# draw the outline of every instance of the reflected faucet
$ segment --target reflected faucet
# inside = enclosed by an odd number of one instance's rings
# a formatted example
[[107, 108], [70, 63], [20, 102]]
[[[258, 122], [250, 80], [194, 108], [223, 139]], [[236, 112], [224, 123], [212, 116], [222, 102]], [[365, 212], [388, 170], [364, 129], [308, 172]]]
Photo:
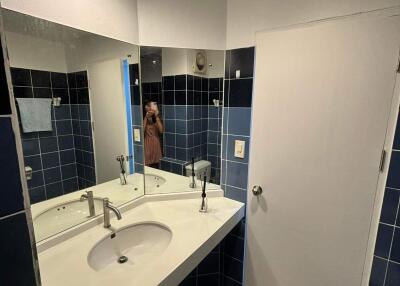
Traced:
[[121, 185], [126, 185], [127, 183], [126, 177], [125, 162], [125, 157], [124, 155], [120, 155], [116, 157], [116, 160], [119, 162], [120, 166], [120, 181]]
[[104, 198], [103, 200], [103, 204], [104, 222], [104, 228], [109, 228], [111, 227], [110, 218], [110, 210], [113, 211], [119, 221], [120, 219], [121, 221], [122, 217], [120, 211], [114, 206], [112, 205], [108, 198]]
[[82, 194], [80, 198], [81, 203], [82, 202], [86, 200], [88, 201], [89, 213], [89, 217], [91, 217], [95, 216], [95, 211], [94, 200], [93, 191], [86, 191], [86, 194]]
[[195, 172], [194, 167], [194, 159], [192, 156], [191, 165], [192, 168], [191, 173], [191, 181], [189, 185], [190, 188], [196, 188]]

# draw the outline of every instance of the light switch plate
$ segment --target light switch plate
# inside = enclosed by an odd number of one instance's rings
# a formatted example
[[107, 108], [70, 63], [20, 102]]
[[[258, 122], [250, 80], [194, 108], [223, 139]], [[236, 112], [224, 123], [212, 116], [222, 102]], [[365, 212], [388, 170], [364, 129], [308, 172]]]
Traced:
[[134, 141], [136, 142], [140, 142], [140, 129], [135, 128], [134, 131]]
[[235, 75], [237, 79], [240, 78], [240, 70], [236, 70], [235, 73]]
[[234, 156], [238, 158], [242, 158], [243, 159], [245, 155], [245, 141], [241, 140], [235, 140], [235, 145]]

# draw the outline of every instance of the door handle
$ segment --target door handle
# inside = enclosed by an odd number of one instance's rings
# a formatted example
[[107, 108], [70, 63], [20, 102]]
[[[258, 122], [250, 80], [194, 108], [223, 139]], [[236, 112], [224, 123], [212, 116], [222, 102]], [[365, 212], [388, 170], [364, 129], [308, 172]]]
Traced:
[[254, 196], [258, 196], [262, 194], [263, 190], [261, 186], [255, 185], [254, 187], [253, 185], [252, 191]]

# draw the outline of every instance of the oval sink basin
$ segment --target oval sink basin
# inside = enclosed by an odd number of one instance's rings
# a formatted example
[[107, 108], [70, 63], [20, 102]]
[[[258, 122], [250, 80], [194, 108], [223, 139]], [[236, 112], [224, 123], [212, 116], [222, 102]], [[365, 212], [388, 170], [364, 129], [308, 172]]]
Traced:
[[88, 263], [92, 269], [99, 271], [111, 267], [121, 267], [122, 265], [131, 266], [138, 264], [142, 264], [151, 261], [162, 253], [168, 246], [172, 237], [172, 233], [169, 228], [161, 224], [154, 222], [148, 222], [131, 225], [120, 229], [104, 238], [93, 247], [89, 253], [88, 258]]
[[[78, 199], [72, 201], [60, 204], [50, 208], [40, 213], [33, 218], [34, 228], [35, 234], [37, 241], [39, 241], [73, 226], [86, 221], [89, 217], [89, 209], [87, 201], [81, 201]], [[96, 215], [103, 213], [103, 204], [101, 199], [94, 198], [95, 209]]]
[[165, 184], [166, 180], [162, 177], [154, 174], [145, 174], [145, 179], [146, 189], [149, 188], [153, 190], [154, 189], [158, 188], [164, 184]]

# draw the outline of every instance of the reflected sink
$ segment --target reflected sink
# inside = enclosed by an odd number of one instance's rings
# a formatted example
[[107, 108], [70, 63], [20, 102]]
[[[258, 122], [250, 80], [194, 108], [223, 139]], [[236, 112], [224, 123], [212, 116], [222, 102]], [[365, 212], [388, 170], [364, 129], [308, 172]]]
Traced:
[[169, 228], [161, 224], [154, 222], [147, 222], [132, 225], [121, 228], [99, 241], [91, 250], [88, 256], [88, 262], [91, 268], [98, 271], [111, 267], [131, 266], [148, 262], [150, 262], [160, 255], [168, 246], [172, 237], [172, 233]]
[[[81, 201], [78, 199], [72, 201], [63, 203], [50, 208], [40, 213], [33, 218], [34, 228], [36, 240], [39, 241], [64, 230], [71, 227], [86, 221], [89, 217], [89, 209], [87, 201]], [[94, 200], [96, 215], [103, 213], [103, 204], [101, 198], [95, 198]]]
[[151, 188], [149, 189], [154, 189], [158, 188], [164, 184], [165, 184], [166, 180], [162, 177], [154, 174], [145, 174], [145, 179], [146, 189]]

